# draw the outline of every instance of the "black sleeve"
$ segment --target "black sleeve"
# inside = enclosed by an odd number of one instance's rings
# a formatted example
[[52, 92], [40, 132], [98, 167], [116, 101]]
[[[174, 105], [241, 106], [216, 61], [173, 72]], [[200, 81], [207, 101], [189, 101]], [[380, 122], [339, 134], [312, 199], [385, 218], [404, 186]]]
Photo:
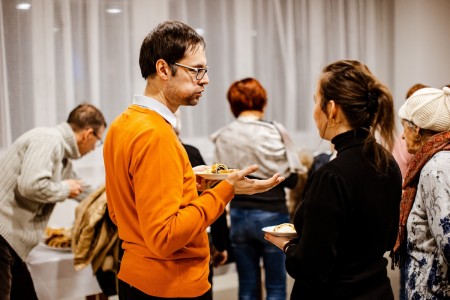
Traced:
[[345, 199], [349, 199], [344, 179], [332, 173], [319, 171], [313, 174], [306, 188], [305, 197], [294, 218], [294, 224], [300, 238], [297, 244], [294, 244], [287, 249], [286, 256], [286, 268], [288, 273], [308, 289], [321, 288], [320, 284], [326, 281], [332, 270], [335, 261], [337, 244], [339, 235], [345, 220]]
[[291, 173], [283, 182], [284, 186], [290, 189], [294, 188], [296, 186], [299, 177], [297, 173]]
[[215, 248], [219, 251], [223, 251], [227, 249], [227, 245], [229, 237], [229, 229], [227, 223], [227, 213], [225, 210], [224, 212], [215, 222], [211, 224], [211, 232], [212, 242]]
[[[226, 217], [227, 213], [225, 210], [224, 212], [215, 222], [211, 224], [211, 232], [212, 242], [215, 248], [219, 251], [223, 251], [227, 249], [227, 245], [229, 237], [229, 230]], [[192, 166], [194, 167], [200, 165], [204, 165], [206, 164], [199, 150], [195, 147], [187, 144], [183, 144], [184, 148], [185, 148]]]
[[190, 162], [193, 168], [194, 167], [200, 165], [204, 165], [206, 164], [199, 150], [195, 147], [190, 145], [184, 144], [183, 143], [184, 148], [185, 148]]

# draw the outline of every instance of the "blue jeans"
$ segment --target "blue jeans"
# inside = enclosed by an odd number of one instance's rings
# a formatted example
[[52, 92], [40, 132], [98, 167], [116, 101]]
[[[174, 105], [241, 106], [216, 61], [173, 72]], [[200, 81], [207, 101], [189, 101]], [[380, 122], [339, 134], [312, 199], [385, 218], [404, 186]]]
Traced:
[[255, 209], [240, 209], [232, 208], [230, 211], [231, 223], [230, 238], [234, 250], [239, 282], [239, 300], [259, 300], [261, 293], [261, 276], [260, 259], [263, 259], [265, 275], [266, 300], [286, 300], [286, 281], [285, 254], [279, 249], [264, 239], [263, 227], [276, 225], [290, 221], [287, 213], [279, 213]]

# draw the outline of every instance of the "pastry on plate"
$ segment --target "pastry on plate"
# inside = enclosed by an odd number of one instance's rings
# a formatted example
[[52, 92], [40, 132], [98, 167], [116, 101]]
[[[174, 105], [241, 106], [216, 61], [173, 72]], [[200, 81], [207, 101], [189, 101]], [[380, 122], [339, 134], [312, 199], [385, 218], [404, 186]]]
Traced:
[[71, 246], [71, 233], [70, 229], [66, 228], [53, 228], [47, 227], [45, 230], [45, 236], [44, 243], [48, 246], [55, 248], [70, 248]]
[[209, 168], [204, 170], [204, 173], [211, 174], [226, 174], [238, 171], [238, 169], [232, 169], [228, 168], [225, 164], [221, 163], [215, 163]]
[[276, 232], [283, 232], [285, 233], [296, 232], [294, 225], [290, 223], [283, 223], [274, 227], [273, 231]]

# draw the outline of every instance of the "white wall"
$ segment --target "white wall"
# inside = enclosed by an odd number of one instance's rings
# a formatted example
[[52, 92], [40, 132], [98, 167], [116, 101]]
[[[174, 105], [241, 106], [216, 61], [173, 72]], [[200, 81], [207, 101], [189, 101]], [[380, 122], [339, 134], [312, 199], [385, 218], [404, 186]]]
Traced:
[[416, 83], [422, 83], [434, 87], [439, 88], [446, 84], [450, 84], [450, 40], [449, 36], [450, 22], [450, 1], [446, 0], [396, 0], [395, 23], [395, 43], [394, 84], [391, 88], [396, 101], [397, 110], [405, 99], [406, 93], [409, 88]]

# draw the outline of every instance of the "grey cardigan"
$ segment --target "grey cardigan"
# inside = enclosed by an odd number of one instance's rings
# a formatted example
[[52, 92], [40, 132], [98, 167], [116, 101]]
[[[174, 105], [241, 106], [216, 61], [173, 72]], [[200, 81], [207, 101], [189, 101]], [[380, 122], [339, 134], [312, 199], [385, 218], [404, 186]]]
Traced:
[[290, 173], [289, 165], [286, 148], [279, 131], [275, 125], [269, 122], [241, 116], [231, 123], [215, 132], [209, 137], [215, 146], [214, 158], [214, 162], [220, 162], [232, 168], [243, 169], [251, 164], [257, 164], [259, 168], [252, 176], [263, 179], [270, 178], [274, 173], [279, 173], [283, 176], [288, 177]]

